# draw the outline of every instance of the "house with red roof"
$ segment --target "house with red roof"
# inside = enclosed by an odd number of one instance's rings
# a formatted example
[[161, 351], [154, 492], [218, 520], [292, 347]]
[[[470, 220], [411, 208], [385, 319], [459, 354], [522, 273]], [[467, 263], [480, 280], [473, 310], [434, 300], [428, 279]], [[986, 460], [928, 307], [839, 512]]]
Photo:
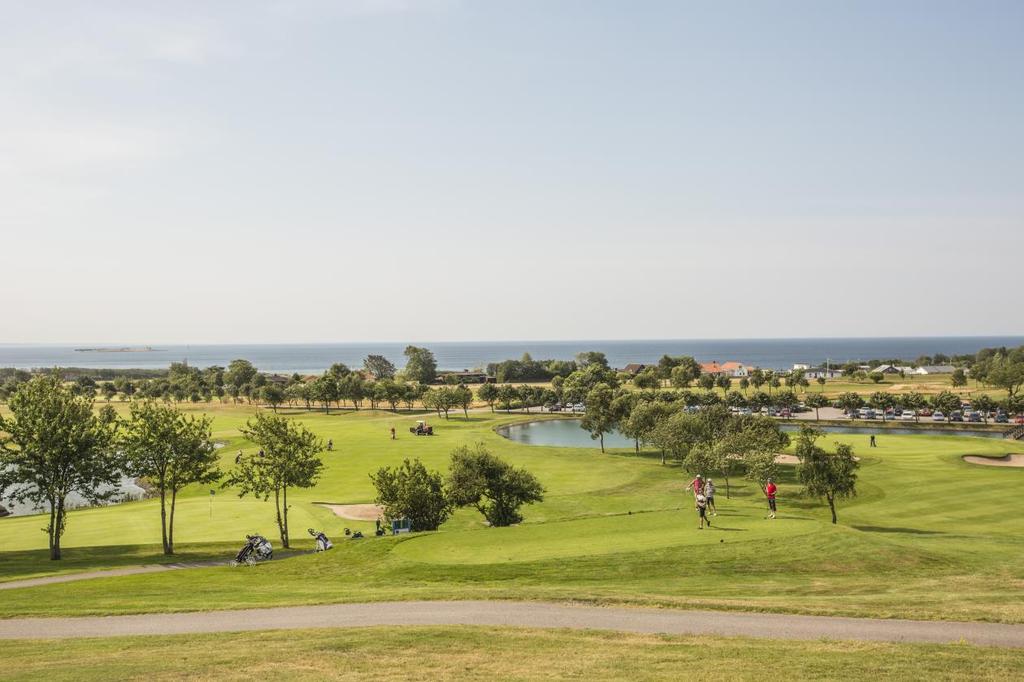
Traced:
[[702, 373], [714, 375], [725, 374], [731, 377], [739, 378], [748, 376], [751, 368], [740, 362], [732, 361], [721, 363], [713, 362], [701, 364]]

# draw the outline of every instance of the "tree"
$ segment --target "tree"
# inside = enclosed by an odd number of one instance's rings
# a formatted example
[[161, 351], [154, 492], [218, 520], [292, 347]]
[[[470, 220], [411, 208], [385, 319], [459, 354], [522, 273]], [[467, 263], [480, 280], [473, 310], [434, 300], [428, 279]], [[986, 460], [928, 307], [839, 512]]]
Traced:
[[260, 389], [260, 396], [265, 403], [271, 406], [275, 414], [277, 409], [284, 401], [286, 396], [283, 388], [278, 383], [268, 383]]
[[435, 381], [437, 372], [437, 364], [433, 353], [429, 349], [408, 345], [403, 352], [407, 360], [404, 372], [407, 380], [425, 384], [429, 384]]
[[114, 387], [113, 383], [108, 381], [103, 383], [101, 387], [101, 392], [107, 402], [110, 402], [117, 393], [117, 389]]
[[701, 366], [692, 356], [683, 356], [674, 359], [675, 363], [669, 375], [672, 385], [678, 388], [686, 388], [701, 375]]
[[873, 408], [881, 412], [883, 423], [886, 419], [886, 412], [895, 405], [895, 399], [893, 395], [887, 392], [881, 391], [877, 391], [870, 396], [869, 403]]
[[605, 453], [604, 442], [604, 434], [612, 431], [615, 426], [615, 416], [612, 407], [614, 396], [612, 389], [608, 385], [598, 384], [586, 395], [586, 411], [580, 425], [590, 433], [592, 439], [599, 439], [602, 453]]
[[312, 398], [323, 405], [327, 414], [329, 414], [331, 403], [339, 399], [339, 387], [334, 375], [329, 372], [326, 372], [310, 384], [309, 391]]
[[727, 374], [723, 372], [715, 378], [715, 386], [722, 389], [724, 392], [728, 392], [731, 387], [732, 383], [731, 377]]
[[163, 552], [167, 555], [174, 555], [174, 525], [177, 494], [186, 486], [192, 484], [209, 484], [219, 480], [222, 474], [218, 467], [218, 457], [212, 441], [211, 418], [187, 416], [174, 408], [147, 401], [132, 403], [129, 419], [125, 423], [119, 443], [131, 475], [147, 479], [159, 492]]
[[653, 432], [660, 420], [666, 418], [673, 408], [666, 404], [661, 402], [639, 401], [630, 411], [628, 418], [621, 422], [620, 429], [624, 436], [634, 439], [636, 451], [639, 453], [642, 444], [652, 443]]
[[823, 393], [826, 382], [826, 378], [823, 376], [817, 376], [816, 381], [820, 387], [820, 391]]
[[900, 406], [906, 410], [914, 410], [915, 422], [919, 422], [920, 418], [920, 410], [926, 406], [927, 402], [926, 397], [917, 392], [911, 392], [900, 396], [899, 401]]
[[94, 415], [91, 397], [75, 396], [56, 373], [37, 377], [19, 386], [9, 401], [10, 416], [0, 415], [0, 494], [16, 502], [30, 501], [37, 506], [48, 506], [49, 518], [46, 528], [51, 561], [61, 559], [61, 539], [66, 527], [67, 497], [74, 492], [92, 505], [111, 500], [118, 492], [120, 463], [115, 444], [117, 417], [109, 404]]
[[477, 397], [483, 402], [487, 403], [493, 414], [494, 410], [494, 405], [498, 398], [499, 391], [496, 384], [488, 383], [484, 383], [477, 391]]
[[1024, 346], [1008, 354], [998, 354], [984, 365], [985, 379], [988, 384], [1006, 390], [1008, 398], [1014, 399], [1024, 383]]
[[450, 469], [447, 485], [449, 498], [455, 506], [474, 506], [492, 526], [508, 526], [523, 520], [519, 510], [522, 505], [542, 501], [545, 491], [538, 479], [525, 469], [515, 467], [491, 454], [484, 445], [480, 444], [473, 448], [462, 446], [452, 453]]
[[984, 421], [987, 425], [990, 412], [995, 409], [996, 405], [995, 401], [989, 396], [985, 394], [980, 394], [972, 400], [972, 407], [981, 413]]
[[473, 398], [473, 393], [471, 389], [463, 384], [452, 389], [451, 391], [455, 406], [461, 407], [463, 409], [465, 418], [468, 420], [468, 409], [472, 406]]
[[759, 390], [767, 381], [763, 370], [759, 368], [754, 368], [750, 374], [750, 383], [754, 386], [755, 390]]
[[375, 380], [380, 381], [386, 379], [393, 379], [395, 375], [395, 365], [382, 355], [377, 355], [371, 354], [366, 357], [364, 361], [364, 369], [372, 375]]
[[419, 459], [411, 462], [406, 458], [400, 467], [393, 469], [389, 467], [380, 468], [375, 474], [370, 474], [371, 480], [377, 492], [376, 503], [382, 507], [385, 520], [389, 522], [405, 518], [409, 520], [413, 531], [435, 531], [450, 517], [452, 505], [445, 492], [443, 479], [440, 473], [428, 471]]
[[255, 367], [248, 360], [242, 359], [235, 359], [230, 362], [223, 378], [224, 384], [240, 388], [244, 385], [250, 384], [258, 373]]
[[715, 375], [707, 373], [703, 373], [698, 377], [697, 382], [699, 387], [707, 391], [711, 391], [714, 387], [716, 382]]
[[884, 380], [884, 375], [879, 372], [873, 372], [868, 375], [871, 381], [876, 384], [882, 383]]
[[276, 518], [282, 545], [286, 548], [290, 547], [288, 524], [288, 488], [309, 488], [315, 486], [324, 465], [318, 456], [324, 449], [322, 441], [313, 433], [290, 419], [276, 415], [257, 413], [240, 431], [242, 435], [261, 448], [259, 453], [242, 458], [224, 486], [239, 486], [239, 498], [249, 494], [267, 501], [272, 493], [275, 501]]
[[830, 401], [821, 393], [817, 394], [813, 394], [808, 395], [804, 403], [815, 410], [815, 417], [816, 421], [820, 421], [819, 413], [819, 409], [823, 407], [827, 407], [830, 405]]
[[581, 368], [586, 368], [590, 366], [597, 366], [604, 370], [609, 370], [609, 365], [606, 356], [603, 352], [591, 351], [577, 353], [576, 360], [577, 365]]
[[854, 392], [847, 392], [838, 396], [835, 405], [839, 408], [852, 415], [865, 404], [860, 395]]
[[739, 388], [745, 395], [750, 385], [750, 381], [748, 377], [741, 377], [739, 383]]
[[633, 379], [633, 384], [637, 387], [643, 389], [655, 389], [661, 387], [661, 380], [654, 368], [648, 368], [638, 373]]
[[500, 405], [509, 413], [513, 404], [518, 398], [518, 392], [516, 388], [509, 384], [505, 384], [498, 387], [497, 399]]
[[931, 397], [931, 404], [938, 410], [944, 413], [947, 422], [951, 421], [952, 412], [959, 410], [961, 407], [961, 400], [958, 395], [948, 391], [943, 391]]
[[967, 380], [965, 372], [962, 368], [957, 368], [952, 372], [951, 377], [951, 382], [953, 387], [962, 387], [967, 385]]
[[857, 471], [859, 464], [854, 456], [852, 447], [847, 444], [837, 443], [836, 452], [832, 454], [826, 452], [815, 444], [816, 439], [823, 434], [805, 426], [798, 437], [795, 452], [800, 461], [799, 476], [807, 494], [814, 497], [826, 499], [829, 505], [833, 525], [837, 523], [837, 516], [835, 502], [837, 498], [846, 498], [856, 495]]

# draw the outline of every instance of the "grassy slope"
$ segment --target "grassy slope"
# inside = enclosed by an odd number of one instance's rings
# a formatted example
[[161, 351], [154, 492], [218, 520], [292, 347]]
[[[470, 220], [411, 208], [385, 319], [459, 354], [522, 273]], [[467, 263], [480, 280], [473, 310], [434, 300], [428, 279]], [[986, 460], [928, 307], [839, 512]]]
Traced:
[[780, 676], [790, 679], [901, 679], [942, 680], [953, 679], [998, 680], [1024, 677], [1024, 654], [1018, 651], [955, 645], [950, 646], [833, 642], [797, 642], [715, 637], [679, 637], [545, 630], [452, 627], [277, 631], [255, 633], [76, 640], [59, 643], [32, 641], [0, 642], [6, 672], [16, 670], [18, 680], [201, 679], [251, 679], [258, 676], [289, 679], [349, 679], [404, 680], [408, 679], [513, 680], [584, 679], [679, 680], [701, 669], [709, 679], [762, 680]]
[[[549, 489], [547, 501], [526, 509], [526, 523], [513, 529], [484, 529], [474, 513], [462, 510], [439, 533], [341, 542], [334, 552], [238, 570], [215, 568], [100, 580], [11, 591], [0, 604], [0, 615], [139, 612], [376, 599], [455, 597], [560, 598], [867, 615], [1024, 621], [1024, 543], [1018, 531], [1024, 500], [1018, 493], [1024, 470], [971, 466], [959, 460], [964, 452], [996, 454], [1011, 451], [1013, 444], [992, 440], [938, 436], [885, 436], [869, 451], [865, 437], [844, 435], [864, 458], [859, 498], [840, 503], [840, 526], [829, 525], [823, 505], [798, 497], [791, 466], [783, 477], [780, 519], [767, 521], [755, 487], [738, 481], [711, 531], [696, 532], [692, 504], [683, 497], [684, 478], [678, 468], [660, 466], [655, 458], [590, 450], [520, 446], [495, 435], [491, 428], [507, 418], [481, 415], [440, 424], [437, 438], [416, 438], [402, 433], [411, 418], [384, 414], [298, 415], [313, 429], [336, 442], [327, 473], [318, 488], [293, 495], [293, 526], [300, 547], [306, 523], [323, 526], [340, 539], [340, 528], [370, 526], [335, 518], [313, 501], [360, 502], [372, 499], [367, 470], [416, 456], [432, 467], [444, 468], [449, 450], [463, 442], [486, 441], [495, 451], [535, 472]], [[68, 564], [46, 562], [39, 518], [5, 519], [0, 527], [0, 576], [9, 579], [53, 571], [161, 560], [154, 542], [158, 540], [157, 511], [153, 501], [73, 513], [67, 530]], [[207, 489], [185, 496], [178, 537], [189, 557], [230, 556], [244, 532], [273, 533], [272, 505], [218, 493], [211, 521]], [[233, 430], [245, 419], [244, 409], [219, 409], [216, 426], [229, 461], [239, 445]], [[401, 439], [390, 442], [386, 430], [394, 423]]]

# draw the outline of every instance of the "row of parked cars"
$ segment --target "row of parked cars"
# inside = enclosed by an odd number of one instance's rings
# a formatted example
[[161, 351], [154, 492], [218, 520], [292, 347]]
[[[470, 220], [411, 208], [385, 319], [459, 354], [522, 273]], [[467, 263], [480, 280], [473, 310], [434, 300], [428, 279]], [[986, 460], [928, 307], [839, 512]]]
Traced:
[[570, 411], [574, 413], [585, 412], [585, 406], [583, 403], [567, 404], [553, 403], [555, 404], [548, 404], [544, 405], [544, 409], [550, 412]]
[[[884, 419], [900, 419], [906, 421], [915, 421], [922, 417], [937, 422], [949, 421], [954, 422], [967, 422], [980, 423], [984, 422], [986, 416], [983, 412], [970, 409], [969, 405], [960, 410], [952, 411], [948, 416], [940, 410], [933, 410], [926, 408], [916, 411], [897, 408], [884, 411]], [[848, 411], [847, 416], [852, 419], [874, 419], [883, 418], [882, 413], [872, 408], [865, 407], [855, 411]], [[995, 411], [988, 414], [989, 419], [996, 423], [1009, 423], [1010, 419], [1008, 414], [1002, 411]], [[1018, 423], [1024, 422], [1024, 416], [1016, 418]]]

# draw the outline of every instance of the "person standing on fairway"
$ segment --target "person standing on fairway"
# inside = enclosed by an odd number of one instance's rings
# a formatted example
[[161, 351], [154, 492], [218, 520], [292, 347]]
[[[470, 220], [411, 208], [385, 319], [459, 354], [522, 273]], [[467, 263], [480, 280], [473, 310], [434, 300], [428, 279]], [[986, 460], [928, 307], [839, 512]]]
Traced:
[[770, 477], [767, 481], [765, 488], [765, 494], [767, 498], [770, 510], [769, 518], [774, 519], [776, 514], [776, 501], [777, 487]]
[[707, 505], [707, 509], [715, 516], [717, 516], [717, 508], [715, 502], [715, 486], [710, 478], [706, 480], [703, 490], [703, 493], [706, 499]]
[[699, 520], [699, 525], [698, 529], [703, 529], [705, 521], [710, 529], [711, 526], [710, 519], [707, 518], [707, 499], [704, 494], [698, 493], [696, 496], [696, 508], [698, 512]]
[[703, 492], [703, 486], [704, 484], [702, 475], [698, 474], [691, 483], [691, 487], [695, 498]]

